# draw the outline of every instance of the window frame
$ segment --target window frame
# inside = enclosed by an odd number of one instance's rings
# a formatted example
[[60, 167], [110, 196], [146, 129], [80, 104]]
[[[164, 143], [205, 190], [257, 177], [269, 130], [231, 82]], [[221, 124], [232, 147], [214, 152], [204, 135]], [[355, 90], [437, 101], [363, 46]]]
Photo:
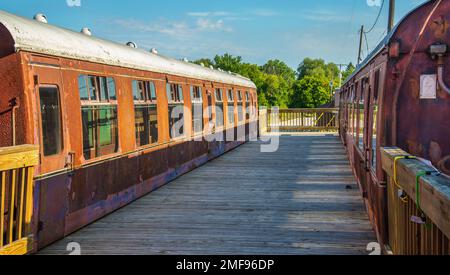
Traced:
[[[150, 80], [134, 79], [131, 86], [133, 98], [134, 120], [135, 131], [136, 147], [139, 148], [153, 147], [159, 144], [159, 137], [160, 139], [159, 130], [159, 124], [158, 117], [159, 119], [158, 104], [158, 92], [154, 81]], [[147, 108], [147, 111], [153, 108], [156, 110], [156, 132], [157, 136], [155, 138], [152, 134], [151, 127], [147, 130], [149, 135], [148, 138], [149, 143], [143, 145], [138, 138], [138, 132], [136, 120], [136, 108]], [[135, 88], [136, 86], [138, 93], [140, 90], [139, 86], [143, 88], [141, 94], [143, 97], [136, 99], [135, 96]], [[154, 98], [152, 95], [152, 87], [155, 94]], [[150, 120], [150, 126], [151, 122]]]
[[[119, 112], [117, 96], [116, 82], [116, 78], [103, 75], [85, 74], [80, 74], [78, 77], [78, 88], [81, 110], [80, 109], [81, 117], [81, 121], [82, 153], [83, 157], [86, 162], [92, 162], [101, 158], [110, 156], [112, 157], [116, 155], [120, 152], [120, 145]], [[92, 121], [96, 121], [96, 127], [100, 127], [98, 121], [100, 116], [100, 112], [104, 107], [109, 107], [110, 111], [114, 111], [115, 115], [115, 123], [111, 124], [115, 131], [111, 133], [111, 144], [105, 145], [101, 145], [101, 141], [100, 130], [96, 128], [96, 132], [93, 136], [93, 146], [88, 149], [90, 150], [85, 149], [85, 140], [83, 120], [83, 112], [88, 109], [91, 113]], [[81, 98], [80, 92], [80, 78], [83, 77], [85, 81], [85, 87], [88, 92], [88, 99], [86, 100]], [[100, 95], [101, 91], [101, 79], [104, 79], [106, 84], [106, 92], [108, 99], [103, 101]], [[90, 82], [93, 77], [95, 80], [95, 87], [96, 99], [92, 100]], [[112, 80], [114, 84], [114, 98], [111, 97], [109, 91], [110, 87], [108, 86], [109, 80]], [[86, 152], [89, 152], [94, 156], [86, 158]], [[88, 133], [88, 140], [89, 138], [89, 131]]]
[[236, 94], [237, 96], [237, 113], [238, 123], [246, 122], [245, 121], [244, 109], [243, 102], [243, 97], [242, 92], [241, 90], [237, 90]]
[[379, 137], [378, 132], [379, 134], [379, 127], [378, 123], [379, 121], [378, 117], [380, 110], [380, 105], [379, 101], [380, 93], [380, 89], [382, 89], [382, 73], [381, 68], [377, 68], [374, 73], [374, 88], [369, 100], [369, 116], [371, 125], [369, 125], [370, 137], [370, 162], [371, 170], [376, 176], [377, 165], [378, 167], [377, 159], [379, 154], [377, 146]]
[[[62, 113], [62, 104], [61, 91], [59, 85], [55, 84], [41, 84], [36, 88], [38, 89], [39, 105], [39, 114], [40, 136], [40, 144], [42, 144], [42, 150], [41, 148], [42, 156], [45, 158], [49, 158], [56, 157], [62, 154], [65, 150], [64, 141], [65, 141], [64, 136], [64, 127]], [[60, 147], [58, 152], [54, 154], [49, 155], [45, 155], [44, 148], [44, 137], [43, 126], [42, 115], [41, 94], [41, 88], [55, 88], [58, 96], [59, 112], [60, 130], [59, 128], [60, 136]]]
[[[236, 126], [236, 115], [235, 117], [236, 111], [236, 103], [235, 99], [236, 95], [236, 92], [234, 88], [230, 88], [228, 89], [227, 90], [227, 121], [229, 126]], [[231, 105], [233, 109], [233, 112], [232, 121], [230, 121], [230, 115], [231, 113], [229, 108], [230, 108]]]
[[[171, 141], [179, 139], [186, 137], [186, 126], [185, 119], [186, 121], [185, 112], [185, 104], [183, 92], [183, 84], [167, 81], [166, 84], [166, 92], [168, 107], [167, 111], [168, 113], [168, 120], [169, 124], [168, 125], [169, 137]], [[171, 125], [172, 121], [171, 113], [170, 111], [172, 107], [176, 107], [179, 106], [183, 106], [182, 118], [180, 118]], [[178, 136], [172, 136], [172, 130], [173, 124], [177, 123], [177, 122], [183, 118], [183, 133]], [[171, 89], [175, 87], [177, 89]], [[170, 89], [170, 94], [169, 92]]]
[[[215, 121], [216, 127], [221, 128], [225, 126], [224, 104], [223, 91], [223, 89], [221, 88], [216, 88], [214, 91], [215, 111], [216, 119]], [[218, 112], [218, 107], [219, 105], [222, 113], [222, 119], [220, 124], [218, 124], [219, 119]]]
[[246, 121], [249, 121], [251, 118], [251, 113], [250, 104], [251, 106], [249, 91], [245, 91], [244, 93], [245, 107], [245, 114], [244, 116]]
[[[204, 105], [203, 93], [204, 95], [203, 90], [201, 86], [197, 85], [190, 85], [191, 106], [191, 110], [192, 134], [195, 135], [202, 133], [203, 133], [204, 129], [204, 110], [203, 103]], [[200, 120], [201, 124], [201, 129], [196, 129], [195, 125], [196, 127], [195, 121], [199, 119], [198, 117], [195, 117], [194, 113], [195, 106], [196, 106], [200, 105], [201, 107], [201, 116]]]

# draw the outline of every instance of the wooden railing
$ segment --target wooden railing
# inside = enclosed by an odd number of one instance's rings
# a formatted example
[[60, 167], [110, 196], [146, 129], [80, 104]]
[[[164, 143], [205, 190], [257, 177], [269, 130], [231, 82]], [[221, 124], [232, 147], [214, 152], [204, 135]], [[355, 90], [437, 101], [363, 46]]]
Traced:
[[388, 174], [388, 208], [388, 246], [395, 255], [450, 255], [450, 179], [443, 175], [438, 174], [433, 167], [417, 159], [403, 158], [409, 154], [397, 148], [383, 148], [382, 153], [382, 162], [383, 170]]
[[267, 110], [267, 130], [270, 132], [297, 132], [320, 131], [338, 131], [338, 109], [330, 108], [326, 109], [278, 109], [280, 110], [270, 109]]
[[0, 255], [21, 255], [29, 253], [32, 249], [33, 238], [32, 233], [31, 224], [33, 209], [33, 182], [34, 166], [38, 165], [39, 155], [38, 147], [30, 145], [23, 145], [14, 147], [0, 148], [0, 251]]

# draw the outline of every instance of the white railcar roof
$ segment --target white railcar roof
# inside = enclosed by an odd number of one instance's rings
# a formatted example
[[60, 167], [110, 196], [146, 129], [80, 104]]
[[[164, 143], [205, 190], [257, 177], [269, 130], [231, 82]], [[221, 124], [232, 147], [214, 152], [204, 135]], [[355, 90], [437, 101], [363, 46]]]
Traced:
[[93, 62], [98, 63], [142, 70], [163, 73], [185, 77], [241, 86], [252, 88], [256, 88], [255, 84], [250, 80], [242, 76], [212, 69], [191, 63], [178, 60], [152, 53], [143, 49], [135, 48], [110, 41], [101, 39], [66, 29], [11, 14], [0, 10], [0, 22], [10, 33], [15, 43], [14, 47], [16, 51], [26, 51]]

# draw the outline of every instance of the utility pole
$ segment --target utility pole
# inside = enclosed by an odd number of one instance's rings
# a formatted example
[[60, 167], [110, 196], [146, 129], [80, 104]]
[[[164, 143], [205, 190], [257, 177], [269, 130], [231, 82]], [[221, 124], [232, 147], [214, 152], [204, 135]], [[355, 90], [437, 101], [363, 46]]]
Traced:
[[361, 26], [360, 34], [359, 49], [358, 54], [357, 65], [359, 65], [362, 60], [361, 59], [362, 51], [363, 41], [364, 29], [364, 25]]
[[388, 33], [389, 33], [393, 30], [394, 26], [395, 16], [395, 0], [389, 0], [389, 6], [388, 29]]

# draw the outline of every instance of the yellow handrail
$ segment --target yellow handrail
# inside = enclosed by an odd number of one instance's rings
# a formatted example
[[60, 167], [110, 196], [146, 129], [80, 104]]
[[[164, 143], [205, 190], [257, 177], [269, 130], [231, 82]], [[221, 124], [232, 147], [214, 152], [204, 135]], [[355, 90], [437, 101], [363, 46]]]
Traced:
[[29, 253], [32, 249], [32, 237], [31, 224], [33, 212], [33, 183], [34, 167], [38, 165], [39, 155], [39, 150], [37, 146], [29, 145], [21, 145], [12, 147], [0, 148], [0, 168], [1, 182], [0, 205], [0, 255], [11, 254], [19, 255]]

